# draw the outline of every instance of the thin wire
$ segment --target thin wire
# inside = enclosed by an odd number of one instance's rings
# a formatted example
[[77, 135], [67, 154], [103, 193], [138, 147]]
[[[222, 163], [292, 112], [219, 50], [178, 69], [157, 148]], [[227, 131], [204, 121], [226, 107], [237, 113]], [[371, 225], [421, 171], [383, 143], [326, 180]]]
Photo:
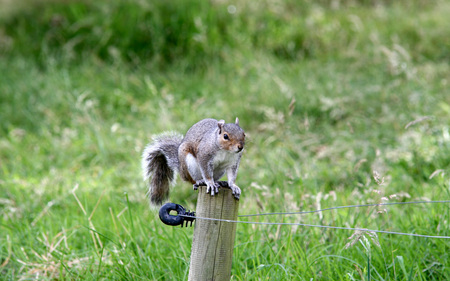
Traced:
[[[264, 222], [254, 222], [231, 220], [226, 220], [213, 218], [199, 217], [184, 215], [179, 216], [214, 221], [220, 221], [232, 223], [256, 224], [263, 225], [288, 225], [293, 226], [293, 225], [310, 227], [325, 228], [330, 229], [353, 230], [381, 233], [399, 235], [418, 237], [431, 238], [435, 238], [450, 239], [450, 236], [422, 235], [423, 234], [406, 233], [390, 231], [378, 230], [374, 230], [362, 228], [355, 228], [334, 226], [318, 225], [295, 223]], [[307, 214], [320, 212], [337, 209], [351, 208], [394, 205], [415, 204], [445, 203], [450, 203], [450, 200], [441, 200], [439, 201], [423, 201], [401, 202], [376, 203], [372, 204], [368, 204], [354, 205], [333, 207], [317, 210], [310, 211], [288, 212], [263, 213], [259, 214], [241, 215], [237, 216], [240, 217], [265, 216], [270, 215], [284, 215], [303, 214]]]
[[357, 228], [343, 227], [335, 226], [317, 225], [297, 223], [289, 223], [267, 222], [252, 222], [244, 221], [230, 220], [211, 218], [201, 217], [182, 215], [181, 214], [178, 216], [198, 219], [214, 221], [219, 221], [231, 223], [257, 224], [262, 225], [286, 225], [295, 226], [293, 225], [311, 227], [333, 229], [350, 230], [354, 230], [379, 233], [390, 234], [409, 236], [428, 238], [433, 238], [450, 239], [450, 236], [440, 236], [426, 235], [410, 233], [394, 232], [392, 231], [376, 230], [361, 228]]
[[322, 209], [310, 211], [287, 212], [282, 212], [264, 213], [256, 214], [242, 215], [238, 215], [238, 217], [250, 217], [257, 216], [278, 215], [284, 215], [305, 214], [316, 213], [325, 211], [338, 209], [353, 208], [363, 207], [380, 206], [396, 205], [411, 204], [418, 204], [439, 203], [450, 203], [450, 200], [442, 200], [440, 201], [423, 201], [401, 202], [397, 202], [379, 203], [367, 204], [355, 205], [343, 206], [333, 207]]

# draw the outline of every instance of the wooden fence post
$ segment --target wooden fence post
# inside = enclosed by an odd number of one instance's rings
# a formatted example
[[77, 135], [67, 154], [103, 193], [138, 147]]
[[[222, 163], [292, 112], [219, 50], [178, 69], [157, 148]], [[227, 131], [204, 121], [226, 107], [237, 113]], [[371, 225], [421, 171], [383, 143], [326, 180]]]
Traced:
[[[231, 277], [231, 269], [236, 228], [236, 223], [196, 219], [191, 255], [188, 281], [201, 281], [205, 280], [222, 281], [229, 281]], [[235, 199], [229, 188], [221, 188], [218, 194], [212, 196], [206, 193], [206, 187], [200, 185], [198, 193], [198, 198], [196, 210], [196, 217], [202, 217], [223, 219], [230, 220], [237, 220], [237, 216], [239, 207], [239, 201]]]

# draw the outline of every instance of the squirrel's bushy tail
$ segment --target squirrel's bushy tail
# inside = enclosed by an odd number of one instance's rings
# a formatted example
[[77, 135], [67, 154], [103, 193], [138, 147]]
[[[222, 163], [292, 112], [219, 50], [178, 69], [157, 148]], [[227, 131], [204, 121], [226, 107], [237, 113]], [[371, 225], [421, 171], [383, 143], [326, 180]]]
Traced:
[[178, 148], [182, 142], [183, 136], [173, 133], [161, 135], [155, 138], [145, 149], [142, 156], [142, 167], [144, 180], [148, 182], [149, 188], [148, 193], [152, 204], [157, 205], [161, 205], [168, 197], [170, 184], [174, 182], [176, 173], [178, 172], [179, 168]]

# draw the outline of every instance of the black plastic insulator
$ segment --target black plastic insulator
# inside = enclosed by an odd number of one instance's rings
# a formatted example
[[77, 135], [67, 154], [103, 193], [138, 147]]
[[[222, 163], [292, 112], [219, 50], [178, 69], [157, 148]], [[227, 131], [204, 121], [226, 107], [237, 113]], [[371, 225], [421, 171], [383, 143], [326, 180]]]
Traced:
[[[183, 223], [186, 222], [186, 227], [190, 221], [191, 222], [190, 226], [192, 226], [192, 222], [196, 219], [193, 216], [195, 216], [195, 212], [188, 211], [182, 206], [178, 204], [172, 203], [167, 203], [161, 207], [159, 211], [159, 216], [162, 222], [165, 224], [173, 226], [181, 225], [183, 228]], [[170, 212], [172, 211], [176, 211], [178, 215], [171, 215]], [[183, 217], [185, 216], [191, 216], [193, 217]]]

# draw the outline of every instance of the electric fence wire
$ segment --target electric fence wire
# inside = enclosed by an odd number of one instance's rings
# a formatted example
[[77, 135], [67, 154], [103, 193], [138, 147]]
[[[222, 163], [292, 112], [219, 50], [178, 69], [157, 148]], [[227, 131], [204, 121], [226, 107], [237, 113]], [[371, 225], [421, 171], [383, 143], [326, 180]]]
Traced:
[[[254, 224], [261, 225], [276, 225], [299, 226], [333, 229], [348, 230], [370, 232], [389, 234], [398, 235], [418, 237], [427, 238], [450, 239], [450, 236], [432, 235], [428, 235], [412, 233], [406, 233], [391, 231], [377, 230], [362, 228], [343, 227], [337, 226], [318, 225], [298, 223], [272, 222], [257, 222], [247, 221], [229, 220], [213, 218], [200, 217], [196, 216], [181, 215], [179, 216], [185, 217], [213, 221], [218, 221], [232, 223]], [[331, 210], [337, 209], [352, 208], [364, 207], [377, 206], [396, 205], [405, 204], [415, 204], [438, 203], [450, 203], [450, 200], [443, 200], [439, 201], [424, 201], [402, 202], [379, 203], [377, 204], [366, 204], [334, 207], [311, 211], [297, 212], [290, 212], [268, 213], [248, 215], [240, 215], [239, 217], [261, 216], [270, 215], [281, 215], [304, 214], [314, 213]]]
[[322, 209], [310, 211], [287, 212], [282, 212], [264, 213], [256, 214], [242, 215], [238, 215], [238, 217], [250, 217], [257, 216], [280, 215], [284, 215], [305, 214], [316, 213], [321, 212], [338, 209], [355, 208], [365, 207], [380, 206], [399, 205], [410, 204], [419, 204], [446, 203], [450, 203], [450, 200], [441, 200], [439, 201], [422, 201], [400, 202], [391, 202], [381, 203], [365, 204], [357, 205], [341, 206], [333, 207]]

